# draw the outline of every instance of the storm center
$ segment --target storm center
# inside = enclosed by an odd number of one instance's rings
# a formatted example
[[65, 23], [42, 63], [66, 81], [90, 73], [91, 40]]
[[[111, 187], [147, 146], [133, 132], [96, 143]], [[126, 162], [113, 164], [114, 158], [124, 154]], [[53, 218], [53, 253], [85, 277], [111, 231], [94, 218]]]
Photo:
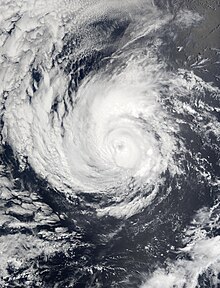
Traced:
[[118, 166], [122, 168], [128, 169], [135, 168], [136, 165], [139, 160], [140, 157], [140, 153], [139, 148], [135, 142], [134, 140], [129, 137], [124, 137], [123, 139], [115, 140], [113, 144], [113, 157], [116, 164]]

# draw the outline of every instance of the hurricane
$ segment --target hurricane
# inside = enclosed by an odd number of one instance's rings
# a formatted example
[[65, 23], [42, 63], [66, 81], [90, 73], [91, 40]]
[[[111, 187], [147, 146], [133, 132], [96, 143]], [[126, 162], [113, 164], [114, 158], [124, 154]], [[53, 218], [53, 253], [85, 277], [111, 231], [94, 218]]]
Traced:
[[48, 1], [2, 0], [0, 4], [0, 30], [1, 168], [0, 183], [1, 187], [0, 236], [1, 249], [0, 280], [1, 287], [159, 287], [220, 287], [219, 192], [220, 172], [219, 69], [218, 25], [214, 23], [220, 10], [217, 4], [206, 7], [198, 1], [166, 1], [128, 0], [121, 2], [113, 0]]

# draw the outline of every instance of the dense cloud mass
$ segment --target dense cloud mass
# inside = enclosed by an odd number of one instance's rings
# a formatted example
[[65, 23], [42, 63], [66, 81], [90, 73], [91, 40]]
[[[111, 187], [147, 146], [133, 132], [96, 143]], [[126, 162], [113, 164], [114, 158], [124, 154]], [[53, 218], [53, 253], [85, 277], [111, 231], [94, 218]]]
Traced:
[[[139, 0], [135, 1], [57, 1], [17, 1], [3, 0], [0, 4], [0, 40], [1, 150], [0, 271], [0, 287], [7, 287], [168, 287], [219, 287], [220, 275], [219, 197], [220, 169], [219, 77], [218, 72], [219, 50], [215, 42], [215, 20], [219, 7], [214, 4], [205, 10], [199, 1], [188, 7], [184, 1], [164, 1], [163, 5], [158, 1]], [[207, 41], [206, 29], [210, 29], [210, 37]]]

